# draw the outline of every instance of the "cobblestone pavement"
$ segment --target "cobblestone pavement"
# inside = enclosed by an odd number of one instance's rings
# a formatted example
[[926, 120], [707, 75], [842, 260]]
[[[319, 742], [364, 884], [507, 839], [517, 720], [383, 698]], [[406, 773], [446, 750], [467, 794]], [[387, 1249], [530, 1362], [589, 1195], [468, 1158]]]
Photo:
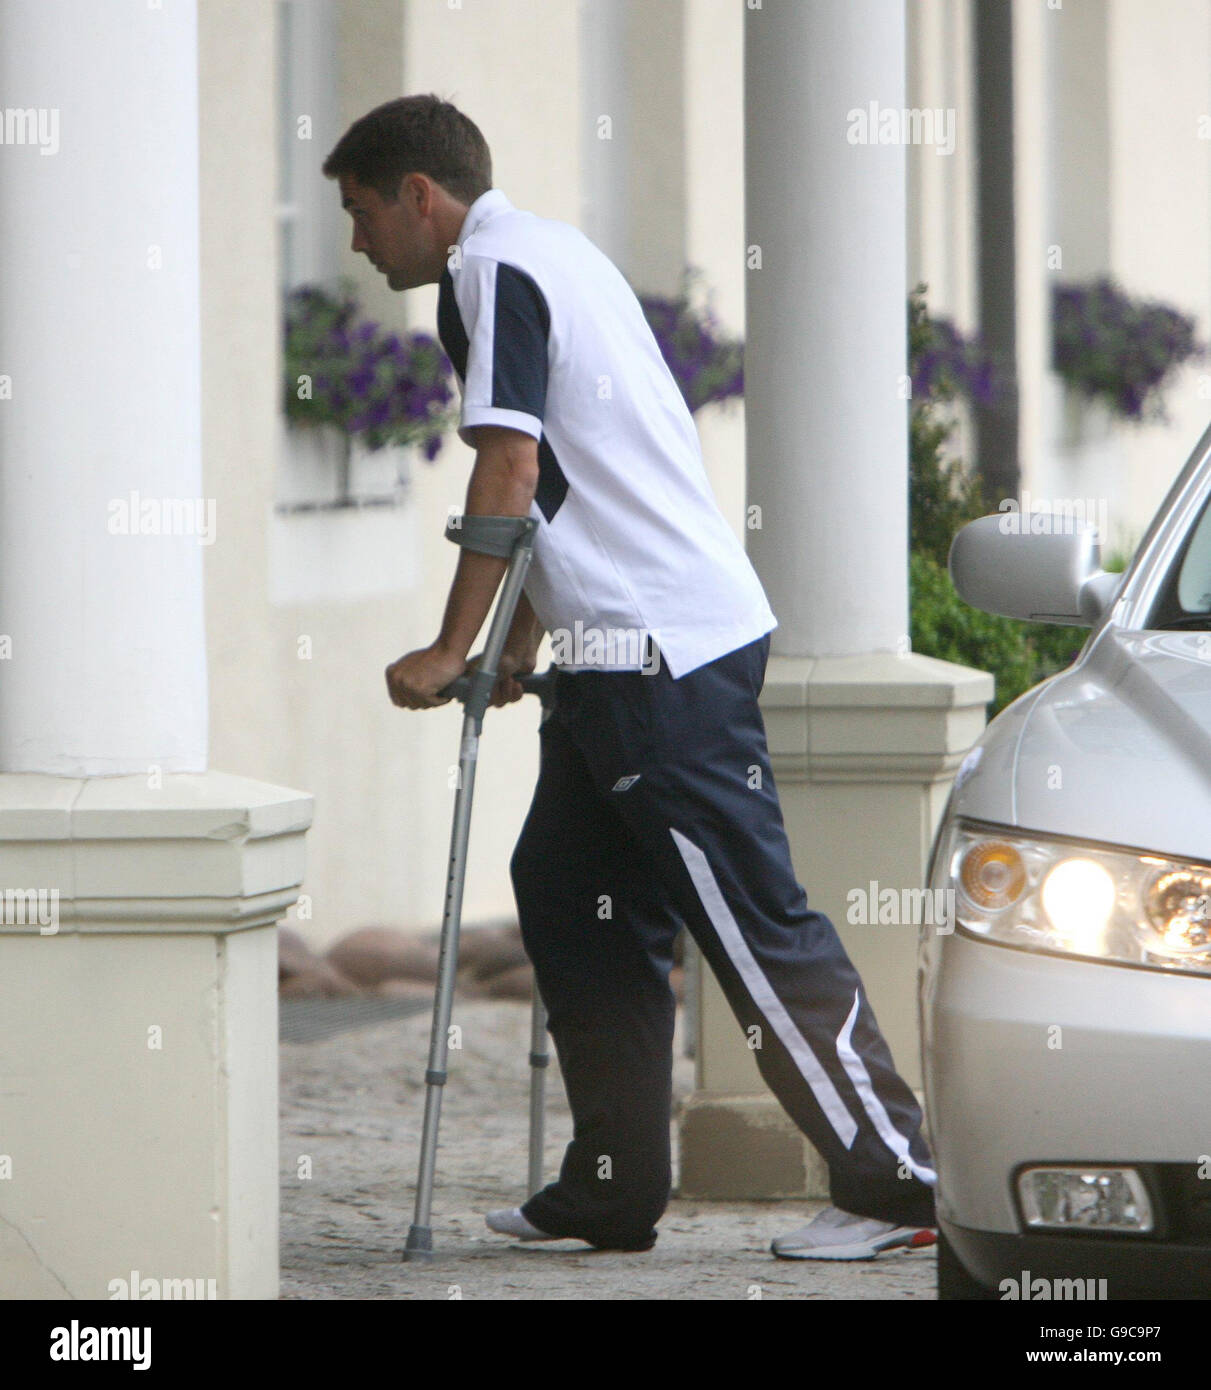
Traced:
[[[771, 1237], [802, 1224], [820, 1203], [673, 1201], [659, 1227], [660, 1237], [653, 1251], [641, 1253], [596, 1252], [575, 1241], [529, 1247], [492, 1234], [483, 1224], [483, 1211], [523, 1200], [527, 1121], [528, 1006], [513, 1002], [457, 1001], [453, 1021], [462, 1028], [462, 1049], [453, 1052], [443, 1111], [433, 1222], [436, 1257], [430, 1262], [404, 1264], [399, 1257], [412, 1215], [429, 1025], [428, 1012], [308, 1043], [284, 1043], [281, 1048], [281, 1296], [286, 1299], [745, 1299], [757, 1298], [934, 1300], [933, 1251], [891, 1254], [867, 1263], [778, 1262], [767, 1252]], [[548, 1075], [547, 1169], [553, 1176], [570, 1133], [570, 1118], [554, 1059]], [[675, 1084], [679, 1098], [692, 1088], [692, 1063], [679, 1056]]]

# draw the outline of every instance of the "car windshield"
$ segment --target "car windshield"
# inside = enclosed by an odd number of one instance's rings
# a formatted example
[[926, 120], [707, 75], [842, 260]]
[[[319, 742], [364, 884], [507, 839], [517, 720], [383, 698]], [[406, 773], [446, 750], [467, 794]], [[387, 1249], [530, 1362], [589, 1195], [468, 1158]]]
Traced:
[[1211, 495], [1209, 495], [1196, 522], [1189, 530], [1157, 601], [1148, 628], [1155, 630], [1182, 628], [1211, 628]]

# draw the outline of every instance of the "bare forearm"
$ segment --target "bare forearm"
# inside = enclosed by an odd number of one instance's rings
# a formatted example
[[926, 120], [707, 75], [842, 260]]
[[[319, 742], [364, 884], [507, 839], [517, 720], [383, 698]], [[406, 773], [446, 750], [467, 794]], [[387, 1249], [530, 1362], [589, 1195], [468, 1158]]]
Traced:
[[449, 654], [465, 659], [490, 609], [508, 562], [500, 558], [463, 549], [460, 553], [458, 564], [447, 602], [437, 645]]
[[[536, 484], [536, 461], [525, 452], [505, 445], [497, 438], [481, 446], [468, 486], [465, 507], [466, 515], [526, 516], [529, 512]], [[490, 610], [494, 597], [509, 563], [504, 559], [462, 549], [437, 642], [447, 652], [465, 659]], [[534, 616], [523, 594], [510, 636], [520, 635], [523, 611]]]
[[506, 649], [512, 654], [526, 661], [530, 660], [536, 655], [545, 630], [535, 613], [524, 591], [519, 601], [515, 618], [506, 641]]

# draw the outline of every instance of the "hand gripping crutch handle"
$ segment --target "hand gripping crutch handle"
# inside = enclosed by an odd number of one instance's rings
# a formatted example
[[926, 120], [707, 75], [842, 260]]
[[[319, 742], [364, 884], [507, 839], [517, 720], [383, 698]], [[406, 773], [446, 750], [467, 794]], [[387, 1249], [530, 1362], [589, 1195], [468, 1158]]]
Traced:
[[[554, 668], [549, 668], [545, 671], [515, 677], [525, 693], [539, 696], [544, 709], [549, 708], [554, 702], [555, 679], [557, 672]], [[472, 675], [462, 675], [438, 692], [439, 696], [457, 699], [461, 701], [469, 700], [472, 690]]]
[[439, 693], [444, 696], [462, 681], [466, 682], [466, 694], [457, 696], [464, 701], [464, 713], [475, 721], [478, 732], [496, 682], [500, 658], [521, 596], [526, 572], [530, 561], [537, 522], [531, 517], [461, 515], [449, 518], [445, 533], [447, 539], [467, 549], [510, 560], [480, 662], [474, 670], [459, 678]]

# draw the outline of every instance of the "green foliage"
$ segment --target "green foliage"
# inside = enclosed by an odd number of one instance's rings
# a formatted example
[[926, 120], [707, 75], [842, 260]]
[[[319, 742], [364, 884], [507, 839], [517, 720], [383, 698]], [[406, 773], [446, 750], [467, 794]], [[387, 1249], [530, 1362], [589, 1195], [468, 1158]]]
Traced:
[[910, 556], [911, 643], [913, 651], [963, 665], [991, 671], [996, 679], [996, 696], [989, 714], [996, 713], [1036, 682], [1037, 655], [1021, 631], [1025, 624], [978, 610], [965, 603], [956, 592], [945, 567], [928, 554], [915, 550]]
[[1104, 554], [1102, 558], [1102, 566], [1108, 572], [1124, 572], [1134, 556], [1135, 551], [1138, 547], [1138, 539], [1132, 541], [1126, 548]]
[[[956, 425], [944, 410], [957, 394], [956, 382], [944, 373], [934, 373], [925, 391], [914, 390], [910, 411], [910, 634], [913, 651], [993, 673], [997, 690], [989, 708], [989, 719], [1028, 689], [1071, 664], [1088, 638], [1088, 629], [1060, 625], [1028, 623], [985, 613], [966, 604], [954, 589], [947, 568], [950, 544], [955, 533], [967, 522], [995, 510], [986, 502], [979, 478], [945, 455], [945, 447]], [[915, 366], [933, 349], [939, 336], [924, 304], [924, 286], [918, 286], [909, 299], [909, 362], [915, 383], [919, 378]]]
[[1088, 639], [1089, 628], [1047, 624], [1017, 624], [1026, 629], [1027, 640], [1035, 655], [1035, 670], [1032, 684], [1047, 678], [1071, 665]]
[[910, 484], [909, 551], [928, 555], [945, 571], [951, 540], [963, 524], [992, 510], [985, 502], [979, 476], [967, 473], [959, 462], [946, 459], [945, 445], [955, 427], [954, 420], [939, 409], [957, 396], [957, 385], [948, 373], [931, 374], [923, 383], [919, 367], [932, 350], [937, 334], [924, 302], [924, 286], [918, 286], [908, 303], [909, 362], [914, 388], [909, 415]]

